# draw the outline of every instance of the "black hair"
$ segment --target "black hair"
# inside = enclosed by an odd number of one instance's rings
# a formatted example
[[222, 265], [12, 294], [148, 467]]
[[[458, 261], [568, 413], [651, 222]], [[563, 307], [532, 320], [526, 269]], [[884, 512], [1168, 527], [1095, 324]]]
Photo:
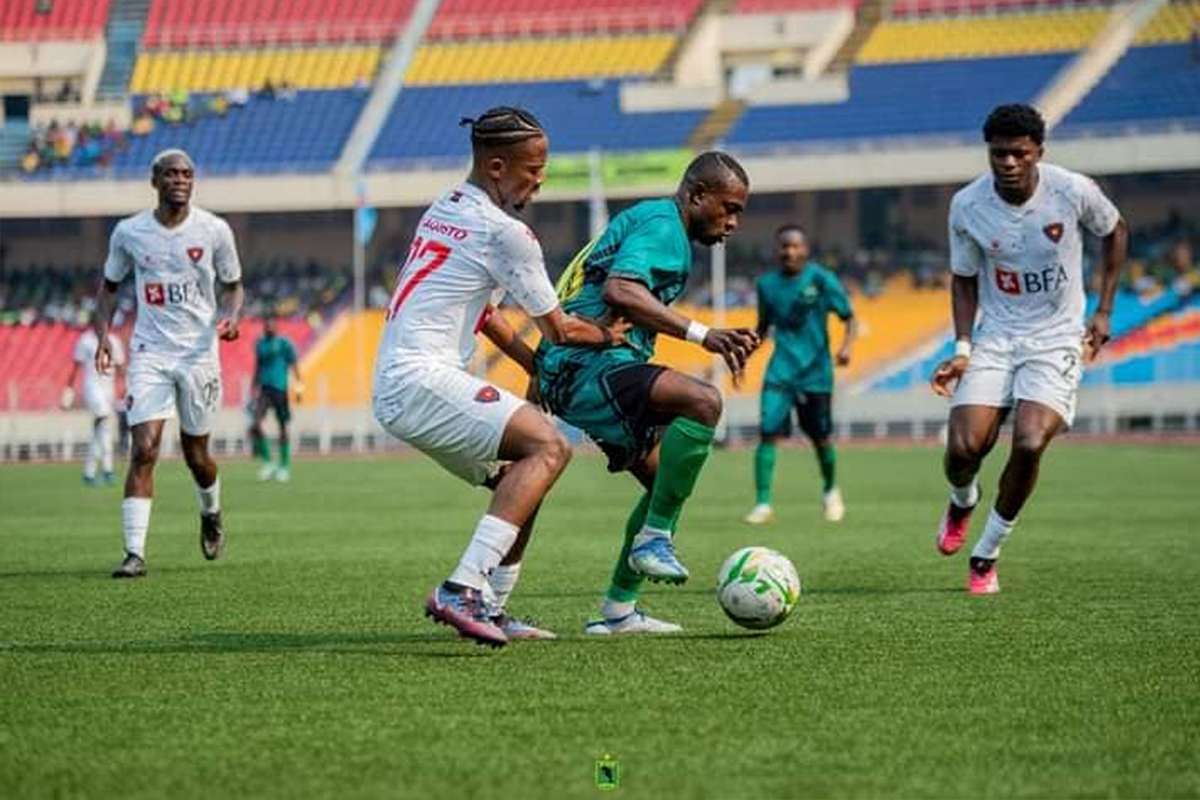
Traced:
[[732, 178], [748, 189], [749, 185], [748, 176], [743, 167], [731, 156], [721, 151], [708, 151], [699, 155], [688, 165], [682, 180], [682, 185], [688, 189], [701, 188], [713, 189], [730, 183]]
[[985, 141], [990, 142], [994, 137], [1015, 138], [1027, 136], [1039, 145], [1044, 143], [1046, 128], [1044, 120], [1038, 110], [1027, 104], [1005, 104], [995, 107], [987, 118], [983, 126], [983, 136]]
[[807, 241], [807, 235], [801, 226], [795, 223], [785, 223], [777, 228], [775, 232], [775, 238], [777, 239], [787, 233], [795, 232]]
[[503, 146], [516, 143], [545, 134], [544, 128], [533, 114], [523, 108], [504, 106], [490, 108], [477, 118], [464, 117], [460, 119], [459, 126], [470, 127], [473, 148]]

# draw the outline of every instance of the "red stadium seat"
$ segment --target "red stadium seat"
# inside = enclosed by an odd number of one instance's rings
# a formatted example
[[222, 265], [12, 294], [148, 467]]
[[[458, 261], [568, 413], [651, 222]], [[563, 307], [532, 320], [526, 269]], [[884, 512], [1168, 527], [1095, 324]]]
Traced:
[[73, 40], [94, 38], [102, 36], [108, 15], [110, 0], [55, 0], [46, 13], [37, 13], [37, 3], [29, 1], [6, 0], [0, 8], [0, 41], [14, 40], [21, 41]]
[[410, 14], [415, 0], [298, 0], [289, 3], [276, 0], [213, 0], [204, 4], [186, 0], [152, 0], [142, 41], [147, 48], [202, 46], [245, 46], [269, 44], [305, 44], [387, 40], [397, 33]]

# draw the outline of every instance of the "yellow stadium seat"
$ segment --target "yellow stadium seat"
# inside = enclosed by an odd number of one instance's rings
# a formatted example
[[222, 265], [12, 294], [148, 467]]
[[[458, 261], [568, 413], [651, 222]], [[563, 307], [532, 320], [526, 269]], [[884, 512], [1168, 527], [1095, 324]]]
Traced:
[[532, 39], [480, 42], [426, 44], [417, 51], [406, 77], [407, 85], [437, 85], [459, 83], [482, 83], [577, 79], [623, 75], [645, 75], [657, 70], [670, 52], [675, 40], [673, 35], [638, 35], [636, 36]]
[[1136, 45], [1152, 45], [1185, 42], [1189, 40], [1192, 32], [1200, 22], [1200, 2], [1177, 2], [1163, 6], [1139, 33], [1135, 40]]
[[862, 64], [1000, 56], [1078, 50], [1086, 47], [1107, 24], [1110, 13], [1106, 8], [1014, 14], [985, 17], [962, 17], [945, 19], [883, 22], [875, 28], [857, 55], [856, 62]]
[[211, 51], [155, 51], [141, 54], [137, 60], [131, 81], [131, 92], [143, 93], [184, 89], [190, 91], [217, 91], [235, 88], [257, 89], [269, 78], [274, 84], [285, 80], [299, 88], [344, 88], [352, 86], [359, 78], [372, 79], [380, 61], [380, 48], [368, 46], [346, 47], [278, 48], [219, 52]]

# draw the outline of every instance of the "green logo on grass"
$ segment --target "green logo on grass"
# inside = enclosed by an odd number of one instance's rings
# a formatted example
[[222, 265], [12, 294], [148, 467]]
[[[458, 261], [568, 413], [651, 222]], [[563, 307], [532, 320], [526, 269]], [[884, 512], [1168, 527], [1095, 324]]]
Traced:
[[595, 780], [597, 788], [602, 791], [614, 790], [618, 787], [620, 778], [619, 762], [608, 754], [606, 754], [595, 762]]

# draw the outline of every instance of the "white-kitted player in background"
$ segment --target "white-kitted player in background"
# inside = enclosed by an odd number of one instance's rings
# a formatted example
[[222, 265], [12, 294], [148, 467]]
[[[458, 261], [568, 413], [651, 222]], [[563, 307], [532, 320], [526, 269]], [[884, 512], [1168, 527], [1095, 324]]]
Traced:
[[[956, 194], [951, 202], [949, 226], [955, 354], [938, 366], [931, 382], [935, 393], [952, 399], [944, 470], [951, 487], [950, 501], [938, 527], [937, 549], [946, 556], [957, 552], [966, 541], [971, 513], [981, 497], [976, 473], [997, 440], [1001, 424], [1011, 411], [1013, 428], [1011, 453], [1001, 477], [997, 498], [969, 562], [968, 589], [973, 595], [998, 592], [996, 565], [1000, 550], [1037, 481], [1041, 456], [1054, 437], [1072, 424], [1084, 361], [1090, 361], [1110, 337], [1110, 317], [1128, 239], [1127, 227], [1116, 207], [1089, 177], [1041, 162], [1046, 127], [1039, 111], [1027, 105], [1001, 105], [992, 111], [983, 127], [991, 169]], [[1082, 258], [1084, 234], [1102, 238], [1102, 286], [1093, 316], [1087, 321]]]
[[232, 232], [225, 220], [190, 203], [195, 181], [193, 160], [182, 150], [171, 149], [157, 155], [151, 165], [151, 183], [158, 195], [158, 206], [121, 220], [112, 232], [103, 281], [98, 292], [95, 330], [98, 341], [95, 363], [100, 374], [107, 374], [114, 360], [109, 327], [120, 282], [132, 272], [136, 281], [137, 318], [131, 341], [126, 397], [127, 420], [131, 430], [131, 452], [122, 508], [125, 557], [112, 577], [129, 578], [145, 575], [145, 549], [153, 492], [153, 477], [165, 421], [179, 415], [182, 453], [195, 481], [201, 519], [200, 544], [205, 559], [217, 559], [224, 546], [217, 467], [208, 450], [210, 430], [221, 403], [221, 382], [217, 340], [236, 340], [243, 299], [240, 264]]
[[95, 359], [98, 341], [94, 328], [90, 326], [80, 334], [73, 349], [71, 371], [62, 393], [61, 404], [64, 409], [72, 408], [76, 399], [74, 387], [78, 376], [82, 375], [81, 384], [82, 404], [92, 416], [92, 428], [88, 451], [83, 468], [83, 483], [89, 486], [98, 486], [97, 469], [102, 470], [102, 480], [107, 486], [114, 483], [113, 463], [115, 404], [115, 377], [124, 371], [126, 360], [124, 348], [119, 337], [110, 334], [111, 363], [113, 368], [111, 374], [102, 374], [97, 370]]

